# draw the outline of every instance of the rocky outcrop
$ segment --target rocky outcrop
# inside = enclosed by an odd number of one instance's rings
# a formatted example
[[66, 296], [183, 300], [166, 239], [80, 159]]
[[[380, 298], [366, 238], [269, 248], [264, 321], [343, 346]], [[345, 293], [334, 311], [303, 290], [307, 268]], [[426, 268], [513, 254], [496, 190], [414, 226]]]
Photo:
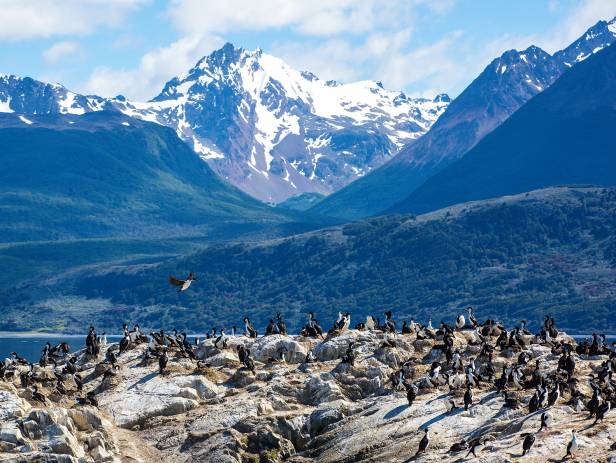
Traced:
[[[463, 408], [464, 388], [454, 390], [445, 385], [421, 388], [413, 404], [409, 408], [404, 387], [395, 388], [389, 377], [404, 364], [407, 381], [421, 385], [433, 361], [445, 362], [441, 339], [418, 339], [413, 335], [386, 335], [380, 332], [351, 330], [326, 341], [279, 335], [261, 338], [229, 337], [226, 349], [217, 349], [209, 339], [196, 350], [200, 361], [190, 360], [171, 349], [167, 371], [160, 376], [156, 360], [144, 360], [145, 345], [136, 346], [119, 357], [117, 373], [106, 379], [102, 373], [108, 368], [102, 360], [78, 355], [85, 390], [97, 392], [98, 407], [75, 404], [74, 397], [79, 395], [66, 374], [63, 379], [69, 395], [54, 394], [55, 381], [39, 381], [40, 389], [50, 400], [44, 405], [33, 402], [29, 391], [18, 387], [18, 380], [0, 382], [0, 460], [18, 461], [105, 462], [109, 461], [222, 462], [292, 462], [409, 461], [415, 454], [426, 427], [432, 431], [429, 449], [415, 461], [463, 461], [468, 450], [456, 453], [448, 451], [453, 443], [481, 437], [482, 445], [475, 450], [481, 462], [510, 462], [521, 456], [523, 434], [534, 433], [537, 440], [524, 461], [541, 462], [563, 458], [573, 428], [578, 431], [579, 445], [575, 461], [600, 462], [611, 461], [616, 452], [610, 449], [615, 439], [616, 412], [593, 426], [586, 411], [576, 412], [567, 390], [549, 410], [553, 420], [548, 428], [538, 432], [542, 410], [528, 414], [528, 402], [532, 391], [509, 387], [510, 396], [519, 399], [519, 408], [506, 408], [503, 395], [485, 381], [474, 389], [474, 400], [468, 411]], [[607, 357], [576, 355], [579, 390], [589, 398], [591, 393], [585, 377], [596, 371]], [[457, 330], [453, 341], [465, 364], [480, 354], [475, 332]], [[538, 359], [544, 371], [554, 370], [559, 357], [548, 345], [533, 343], [533, 337], [526, 338], [533, 364]], [[520, 350], [509, 348], [495, 352], [493, 362], [497, 373], [503, 364], [516, 364]], [[256, 362], [255, 373], [239, 367], [236, 350], [238, 343], [247, 346]], [[352, 341], [356, 355], [353, 364], [340, 361]], [[304, 364], [308, 351], [313, 352], [318, 361]], [[558, 340], [573, 343], [572, 339], [561, 334]], [[450, 412], [451, 400], [459, 407]]]

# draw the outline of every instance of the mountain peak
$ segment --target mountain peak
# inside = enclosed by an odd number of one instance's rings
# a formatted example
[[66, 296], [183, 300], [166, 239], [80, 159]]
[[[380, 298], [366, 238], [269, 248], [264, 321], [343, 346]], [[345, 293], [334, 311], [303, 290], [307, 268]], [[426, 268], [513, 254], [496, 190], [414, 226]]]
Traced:
[[444, 93], [442, 93], [436, 95], [433, 100], [435, 102], [442, 102], [449, 103], [451, 102], [451, 98], [448, 94]]
[[219, 67], [223, 68], [227, 67], [231, 64], [238, 61], [238, 60], [245, 50], [242, 48], [235, 48], [234, 45], [227, 41], [220, 49], [213, 51], [210, 55], [206, 57], [205, 62], [210, 67]]
[[449, 98], [442, 95], [434, 99], [412, 98], [384, 87], [381, 82], [369, 80], [347, 83], [321, 80], [311, 72], [295, 70], [281, 59], [257, 49], [249, 51], [226, 42], [222, 47], [203, 57], [187, 72], [169, 80], [158, 96], [148, 102], [133, 102], [120, 95], [112, 99], [78, 95], [58, 85], [46, 84], [29, 79], [4, 81], [0, 78], [0, 112], [14, 112], [18, 114], [78, 114], [112, 108], [129, 116], [172, 127], [183, 140], [222, 177], [252, 195], [268, 202], [277, 202], [305, 192], [329, 193], [364, 175], [388, 160], [404, 146], [424, 134], [448, 106]]
[[609, 21], [601, 20], [591, 27], [579, 38], [567, 47], [555, 53], [554, 58], [564, 68], [568, 68], [579, 62], [584, 60], [593, 54], [612, 44], [616, 39], [616, 16]]
[[161, 106], [151, 116], [168, 125], [173, 119], [177, 131], [219, 174], [252, 195], [269, 202], [283, 200], [290, 196], [307, 192], [330, 193], [383, 163], [406, 144], [422, 135], [442, 113], [449, 103], [448, 99], [401, 98], [399, 92], [386, 89], [380, 81], [367, 80], [343, 84], [332, 80], [324, 81], [311, 72], [295, 70], [284, 61], [261, 50], [247, 51], [228, 43], [199, 61], [190, 71], [169, 81], [161, 93], [150, 103]]

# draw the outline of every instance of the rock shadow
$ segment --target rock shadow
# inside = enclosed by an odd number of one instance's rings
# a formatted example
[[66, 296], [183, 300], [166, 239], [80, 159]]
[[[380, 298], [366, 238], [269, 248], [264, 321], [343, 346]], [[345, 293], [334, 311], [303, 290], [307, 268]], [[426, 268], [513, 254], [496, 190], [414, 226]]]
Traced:
[[153, 372], [146, 375], [133, 384], [126, 389], [129, 390], [136, 388], [138, 385], [143, 384], [158, 376], [158, 372]]
[[400, 405], [394, 408], [386, 413], [383, 418], [387, 420], [391, 419], [397, 416], [405, 410], [411, 408], [406, 404], [402, 405]]

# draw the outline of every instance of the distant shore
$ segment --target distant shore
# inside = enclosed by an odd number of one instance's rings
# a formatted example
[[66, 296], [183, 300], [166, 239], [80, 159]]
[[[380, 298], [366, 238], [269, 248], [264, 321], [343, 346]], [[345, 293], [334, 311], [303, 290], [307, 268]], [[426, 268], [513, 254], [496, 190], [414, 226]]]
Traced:
[[[86, 337], [88, 333], [74, 334], [70, 334], [51, 332], [27, 331], [0, 331], [0, 338], [14, 338], [21, 337], [42, 338], [46, 337], [55, 338], [63, 337], [69, 338], [75, 338]], [[206, 337], [206, 334], [202, 333], [195, 334], [187, 333], [188, 337]], [[122, 333], [114, 333], [112, 334], [106, 333], [106, 337], [119, 337], [123, 336]], [[238, 337], [244, 332], [237, 332]], [[100, 331], [99, 335], [103, 333]], [[171, 333], [170, 329], [169, 333]]]
[[[47, 337], [52, 338], [78, 338], [85, 337], [88, 333], [78, 334], [69, 334], [50, 332], [38, 332], [34, 331], [30, 332], [22, 332], [0, 331], [0, 338], [16, 338], [20, 337], [39, 338], [43, 338]], [[119, 337], [123, 335], [119, 334], [105, 334], [109, 337], [117, 336]]]
[[[87, 333], [77, 334], [70, 334], [50, 332], [30, 331], [0, 331], [0, 338], [5, 337], [11, 338], [24, 337], [41, 338], [45, 337], [56, 338], [61, 337], [78, 338], [87, 336]], [[592, 336], [593, 332], [571, 334], [566, 330], [560, 330], [573, 338], [589, 337]], [[200, 333], [194, 334], [190, 333], [186, 333], [190, 337], [206, 337], [208, 334]], [[116, 337], [121, 337], [122, 333], [112, 334], [107, 333], [106, 336], [111, 337], [118, 336]], [[606, 334], [606, 338], [616, 338], [616, 334]], [[236, 335], [241, 336], [243, 332], [237, 332]], [[289, 333], [292, 336], [297, 336], [297, 334]]]

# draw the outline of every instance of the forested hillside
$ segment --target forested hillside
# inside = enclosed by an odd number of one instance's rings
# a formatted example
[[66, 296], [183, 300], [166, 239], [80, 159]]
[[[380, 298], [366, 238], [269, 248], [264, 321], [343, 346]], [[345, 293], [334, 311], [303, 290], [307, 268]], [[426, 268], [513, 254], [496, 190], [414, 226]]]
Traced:
[[[2, 304], [11, 308], [4, 321], [14, 328], [82, 329], [84, 318], [108, 330], [118, 329], [124, 321], [154, 328], [162, 326], [201, 332], [214, 327], [241, 325], [242, 316], [249, 315], [261, 330], [277, 310], [284, 313], [292, 331], [303, 325], [306, 311], [314, 310], [325, 327], [329, 327], [339, 310], [352, 311], [354, 324], [368, 314], [381, 315], [384, 310], [393, 309], [398, 320], [414, 316], [425, 323], [430, 312], [436, 322], [453, 317], [470, 303], [476, 307], [481, 318], [488, 316], [514, 323], [524, 318], [536, 323], [548, 312], [557, 317], [560, 327], [576, 331], [602, 326], [604, 330], [615, 330], [616, 290], [616, 189], [576, 188], [555, 188], [487, 201], [460, 205], [423, 216], [386, 216], [293, 237], [259, 243], [216, 246], [180, 259], [98, 268], [94, 274], [88, 271], [72, 272], [69, 278], [50, 280], [55, 295], [30, 293], [20, 287], [6, 293]], [[181, 275], [195, 271], [199, 279], [187, 292], [179, 294], [166, 281], [169, 274]], [[66, 323], [59, 327], [55, 313], [64, 312]], [[36, 313], [36, 317], [21, 318], [25, 311]]]

